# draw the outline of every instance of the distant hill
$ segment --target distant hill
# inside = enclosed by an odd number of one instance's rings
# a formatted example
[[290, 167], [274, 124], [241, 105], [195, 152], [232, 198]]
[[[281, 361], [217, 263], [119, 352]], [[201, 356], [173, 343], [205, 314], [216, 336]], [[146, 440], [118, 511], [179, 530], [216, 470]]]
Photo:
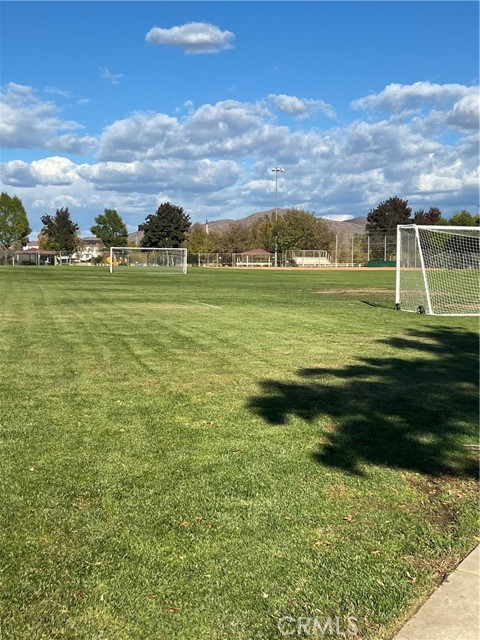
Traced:
[[[349, 237], [364, 232], [367, 219], [364, 215], [344, 221], [335, 221], [321, 218], [336, 234]], [[274, 209], [258, 212], [236, 220], [230, 219], [215, 220], [208, 223], [209, 227], [209, 231], [224, 233], [232, 223], [239, 223], [243, 225], [248, 225], [267, 214], [272, 214], [276, 211]], [[278, 208], [278, 215], [283, 216], [289, 210], [285, 208]]]
[[336, 234], [350, 238], [352, 236], [356, 234], [363, 234], [365, 231], [365, 226], [367, 221], [367, 217], [362, 216], [343, 221], [336, 221], [328, 220], [324, 219], [324, 222], [328, 224]]
[[[345, 238], [350, 238], [354, 235], [364, 233], [367, 220], [366, 216], [362, 216], [343, 221], [335, 221], [321, 218], [336, 234]], [[247, 226], [267, 214], [273, 214], [276, 210], [274, 209], [258, 212], [239, 219], [224, 219], [208, 222], [209, 231], [220, 233], [224, 233], [233, 223], [239, 223]], [[143, 235], [142, 231], [137, 231], [128, 234], [128, 243], [139, 246]], [[286, 208], [278, 208], [278, 215], [283, 216], [289, 210]], [[200, 225], [205, 229], [205, 224]]]

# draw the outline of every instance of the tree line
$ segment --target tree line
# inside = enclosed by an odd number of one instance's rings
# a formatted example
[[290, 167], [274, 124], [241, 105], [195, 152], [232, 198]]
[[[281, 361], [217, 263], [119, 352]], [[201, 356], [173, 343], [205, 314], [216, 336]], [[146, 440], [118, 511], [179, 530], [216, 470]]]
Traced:
[[432, 207], [427, 211], [420, 209], [412, 214], [412, 209], [408, 204], [408, 200], [403, 200], [396, 196], [382, 202], [369, 212], [367, 216], [366, 231], [368, 233], [379, 231], [396, 233], [396, 226], [401, 225], [413, 224], [422, 225], [441, 225], [464, 226], [478, 226], [480, 223], [480, 215], [474, 216], [466, 210], [458, 211], [449, 219], [443, 218], [440, 210], [436, 207]]
[[[293, 208], [277, 217], [274, 212], [268, 213], [248, 224], [240, 220], [231, 223], [225, 231], [208, 231], [208, 226], [198, 223], [192, 225], [189, 216], [182, 207], [167, 202], [161, 204], [154, 214], [147, 215], [144, 222], [138, 226], [138, 230], [143, 232], [141, 247], [186, 247], [190, 253], [235, 253], [255, 249], [263, 249], [273, 252], [276, 246], [280, 252], [291, 250], [328, 250], [335, 241], [335, 233], [325, 221], [308, 212]], [[426, 211], [420, 209], [413, 213], [407, 201], [396, 196], [382, 202], [368, 213], [365, 230], [367, 234], [377, 232], [394, 233], [398, 224], [448, 224], [460, 226], [479, 225], [479, 216], [474, 216], [467, 211], [459, 211], [449, 220], [443, 218], [439, 208], [433, 207]], [[41, 218], [43, 226], [39, 234], [39, 247], [71, 256], [81, 248], [80, 228], [72, 219], [68, 207], [58, 209], [54, 215], [45, 214]], [[21, 249], [28, 241], [28, 236], [31, 232], [26, 211], [19, 197], [1, 193], [0, 198], [0, 246], [6, 249]], [[112, 246], [122, 247], [129, 244], [127, 227], [116, 209], [106, 209], [97, 216], [90, 232], [101, 241], [107, 251]]]

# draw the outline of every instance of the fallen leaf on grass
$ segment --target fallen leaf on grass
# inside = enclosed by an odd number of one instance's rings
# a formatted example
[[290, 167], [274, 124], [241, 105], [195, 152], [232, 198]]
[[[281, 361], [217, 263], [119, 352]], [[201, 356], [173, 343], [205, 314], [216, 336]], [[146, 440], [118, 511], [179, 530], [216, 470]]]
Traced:
[[348, 522], [353, 522], [354, 520], [353, 516], [349, 514], [349, 515], [344, 516], [343, 519], [344, 520]]

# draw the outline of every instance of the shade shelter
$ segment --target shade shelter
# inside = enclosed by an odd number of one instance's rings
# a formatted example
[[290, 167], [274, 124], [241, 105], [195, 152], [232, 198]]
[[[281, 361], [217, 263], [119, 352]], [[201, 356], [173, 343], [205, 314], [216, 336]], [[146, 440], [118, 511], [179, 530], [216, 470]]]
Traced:
[[17, 266], [33, 265], [38, 266], [58, 265], [58, 259], [55, 252], [50, 250], [45, 250], [34, 248], [30, 249], [20, 250], [13, 252], [13, 264]]

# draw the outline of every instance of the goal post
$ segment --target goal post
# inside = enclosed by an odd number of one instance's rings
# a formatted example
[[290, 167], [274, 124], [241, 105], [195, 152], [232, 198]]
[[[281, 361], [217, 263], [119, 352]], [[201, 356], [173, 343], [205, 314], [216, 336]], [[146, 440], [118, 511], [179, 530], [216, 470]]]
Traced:
[[395, 309], [433, 315], [458, 316], [480, 315], [480, 227], [472, 227], [425, 225], [412, 225], [397, 226], [396, 299]]
[[183, 248], [176, 248], [116, 247], [110, 247], [109, 266], [110, 273], [119, 268], [130, 267], [145, 267], [152, 268], [161, 273], [176, 274], [187, 274], [187, 249]]

